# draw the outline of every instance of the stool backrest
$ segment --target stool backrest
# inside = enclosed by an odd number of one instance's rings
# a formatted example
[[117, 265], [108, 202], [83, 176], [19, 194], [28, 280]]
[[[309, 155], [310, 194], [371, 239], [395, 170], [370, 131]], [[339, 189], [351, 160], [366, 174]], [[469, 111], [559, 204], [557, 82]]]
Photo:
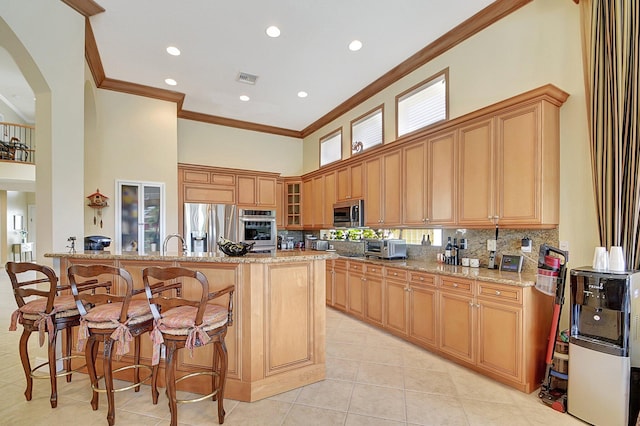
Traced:
[[[205, 275], [200, 271], [179, 267], [150, 267], [143, 270], [143, 281], [145, 286], [145, 290], [155, 319], [159, 319], [161, 316], [159, 311], [169, 309], [180, 306], [193, 306], [198, 308], [196, 315], [194, 324], [198, 326], [202, 324], [205, 310], [208, 301], [218, 298], [229, 293], [228, 308], [228, 321], [227, 325], [231, 325], [233, 303], [232, 302], [235, 286], [229, 286], [219, 291], [209, 293], [209, 283]], [[183, 283], [175, 281], [184, 278], [192, 279], [200, 284], [202, 291], [200, 296], [200, 300], [190, 300], [179, 297], [167, 297], [160, 295], [165, 291], [175, 288], [182, 289]]]
[[[133, 281], [129, 272], [122, 268], [109, 265], [71, 265], [67, 271], [72, 291], [78, 308], [83, 317], [87, 312], [84, 306], [84, 302], [90, 305], [98, 305], [108, 303], [122, 302], [122, 307], [119, 319], [120, 323], [125, 323], [127, 319], [127, 314], [131, 298], [133, 294]], [[118, 285], [117, 294], [112, 294], [112, 287], [114, 287], [114, 283], [120, 283], [124, 285]]]
[[15, 298], [19, 308], [25, 305], [28, 300], [24, 299], [34, 296], [47, 298], [47, 302], [45, 312], [50, 314], [53, 309], [55, 296], [59, 290], [64, 289], [57, 286], [58, 278], [54, 270], [48, 266], [27, 262], [7, 262], [5, 268], [11, 281]]

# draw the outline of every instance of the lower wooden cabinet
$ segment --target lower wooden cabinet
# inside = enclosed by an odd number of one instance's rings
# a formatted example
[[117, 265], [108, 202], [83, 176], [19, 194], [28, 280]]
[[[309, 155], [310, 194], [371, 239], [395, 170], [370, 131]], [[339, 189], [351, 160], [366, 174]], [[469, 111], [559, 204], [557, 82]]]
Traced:
[[[397, 267], [381, 266], [377, 263], [338, 259], [334, 261], [331, 287], [333, 296], [330, 305], [422, 347], [524, 392], [530, 393], [538, 387], [544, 376], [546, 347], [551, 321], [552, 298], [536, 291], [534, 287], [523, 287], [445, 275], [439, 275]], [[331, 278], [327, 273], [328, 284]]]
[[333, 306], [334, 302], [333, 303], [334, 283], [334, 260], [327, 260], [325, 264], [326, 282], [325, 296], [327, 305]]
[[365, 290], [364, 281], [364, 263], [358, 262], [348, 262], [347, 298], [347, 312], [358, 318], [362, 319], [364, 315], [364, 288]]
[[378, 326], [383, 326], [383, 315], [384, 293], [383, 286], [382, 267], [375, 265], [366, 265], [363, 283], [364, 283], [364, 290], [365, 302], [364, 317], [366, 321]]
[[346, 312], [347, 308], [347, 297], [348, 277], [347, 260], [335, 259], [333, 267], [333, 307]]
[[474, 343], [475, 315], [473, 289], [473, 281], [447, 277], [441, 279], [441, 286], [439, 294], [439, 317], [440, 321], [439, 332], [439, 350], [444, 353], [465, 363], [475, 364], [475, 341]]

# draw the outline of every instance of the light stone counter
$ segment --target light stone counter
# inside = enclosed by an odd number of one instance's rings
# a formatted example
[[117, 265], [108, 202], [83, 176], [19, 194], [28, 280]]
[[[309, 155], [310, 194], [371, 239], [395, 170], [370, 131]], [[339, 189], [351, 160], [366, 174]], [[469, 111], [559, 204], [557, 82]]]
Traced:
[[404, 260], [386, 260], [374, 258], [341, 256], [340, 258], [352, 261], [358, 261], [376, 264], [382, 266], [393, 267], [442, 275], [446, 275], [479, 280], [523, 287], [527, 287], [534, 286], [536, 282], [536, 274], [530, 273], [503, 272], [496, 269], [491, 270], [486, 268], [475, 268], [442, 264], [431, 261], [410, 259]]

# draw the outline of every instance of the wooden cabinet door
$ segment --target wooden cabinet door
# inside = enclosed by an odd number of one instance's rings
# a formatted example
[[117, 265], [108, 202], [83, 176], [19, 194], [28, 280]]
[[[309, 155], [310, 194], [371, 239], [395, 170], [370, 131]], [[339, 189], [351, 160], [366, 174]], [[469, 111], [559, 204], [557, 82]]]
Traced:
[[277, 229], [282, 229], [286, 227], [286, 213], [287, 209], [286, 204], [286, 197], [285, 193], [286, 185], [282, 182], [278, 181], [276, 184], [276, 223]]
[[286, 210], [285, 217], [285, 225], [287, 229], [302, 229], [302, 181], [292, 181], [290, 182], [285, 182], [285, 206]]
[[314, 223], [314, 215], [313, 211], [314, 207], [314, 188], [313, 181], [314, 180], [310, 179], [302, 182], [302, 222], [305, 227], [313, 227]]
[[403, 281], [386, 278], [385, 283], [385, 310], [384, 327], [394, 333], [403, 336], [407, 336], [407, 314], [408, 310], [407, 305], [407, 283]]
[[404, 225], [413, 225], [424, 226], [427, 222], [428, 217], [427, 208], [427, 198], [428, 194], [427, 187], [428, 183], [427, 178], [427, 146], [425, 140], [407, 147], [403, 149], [403, 165], [402, 169], [403, 185], [403, 217], [402, 221]]
[[256, 195], [256, 178], [249, 176], [238, 176], [237, 181], [237, 199], [239, 205], [255, 206], [257, 202]]
[[[498, 185], [497, 206], [500, 224], [510, 225], [547, 223], [558, 224], [557, 207], [557, 189], [559, 185], [556, 171], [559, 167], [557, 161], [558, 149], [553, 137], [557, 132], [552, 118], [545, 120], [546, 130], [550, 133], [545, 142], [542, 132], [542, 104], [538, 102], [496, 116], [497, 164], [497, 179]], [[545, 191], [552, 191], [551, 194], [543, 194], [542, 188], [546, 181]]]
[[351, 263], [349, 263], [347, 294], [347, 311], [351, 314], [362, 319], [364, 314], [364, 274], [362, 265], [355, 266]]
[[333, 292], [333, 307], [340, 310], [345, 311], [347, 310], [347, 299], [348, 277], [348, 273], [346, 261], [342, 260], [335, 260], [334, 263], [333, 285], [334, 283]]
[[400, 225], [402, 220], [402, 177], [401, 173], [402, 167], [402, 156], [399, 149], [384, 155], [383, 160], [382, 199], [383, 208], [382, 223], [386, 226]]
[[408, 322], [409, 326], [408, 331], [409, 337], [425, 346], [432, 348], [436, 348], [438, 344], [437, 339], [438, 312], [437, 305], [438, 298], [436, 288], [417, 284], [409, 283], [408, 292]]
[[336, 171], [336, 185], [337, 201], [343, 201], [349, 199], [351, 195], [350, 190], [350, 171], [349, 167], [345, 167]]
[[324, 226], [324, 176], [318, 176], [313, 179], [313, 204], [312, 208], [313, 220], [313, 224], [315, 227]]
[[324, 226], [326, 228], [333, 228], [333, 206], [336, 201], [336, 175], [333, 171], [329, 173], [324, 175], [324, 202], [323, 206], [324, 210], [323, 212]]
[[351, 199], [359, 199], [363, 197], [363, 168], [361, 163], [356, 163], [344, 167], [336, 171], [336, 196], [338, 201], [343, 201]]
[[257, 192], [256, 196], [257, 200], [257, 205], [261, 207], [276, 207], [276, 179], [263, 177], [258, 176], [257, 179]]
[[380, 157], [367, 160], [364, 165], [365, 185], [364, 207], [365, 215], [365, 225], [376, 229], [380, 227], [383, 219], [382, 194], [382, 171], [381, 173], [382, 163]]
[[474, 329], [475, 323], [473, 303], [473, 297], [465, 294], [445, 291], [439, 291], [439, 310], [440, 314], [439, 337], [439, 347], [441, 351], [468, 363], [475, 363], [475, 358]]
[[503, 303], [481, 300], [478, 304], [478, 355], [477, 364], [484, 369], [493, 373], [521, 382], [523, 378], [523, 370], [522, 366], [523, 358], [523, 316], [522, 307]]
[[333, 306], [334, 281], [334, 261], [330, 259], [325, 262], [326, 276], [326, 304], [329, 306]]
[[376, 325], [381, 327], [383, 323], [383, 305], [384, 297], [382, 268], [377, 266], [366, 265], [366, 273], [364, 277], [364, 290], [365, 306], [364, 315], [366, 320]]
[[477, 121], [461, 127], [458, 134], [459, 140], [459, 180], [458, 203], [458, 224], [462, 226], [490, 226], [494, 224], [495, 208], [495, 192], [494, 178], [495, 172], [493, 134], [493, 119], [489, 118]]
[[349, 166], [349, 178], [350, 198], [355, 199], [360, 199], [364, 196], [363, 185], [363, 167], [362, 163], [357, 163]]
[[456, 162], [457, 148], [455, 130], [444, 134], [429, 138], [427, 142], [428, 151], [427, 158], [428, 163], [426, 180], [427, 192], [426, 198], [427, 202], [427, 224], [440, 225], [451, 225], [456, 223], [457, 194], [456, 190], [457, 184], [457, 174], [458, 170]]

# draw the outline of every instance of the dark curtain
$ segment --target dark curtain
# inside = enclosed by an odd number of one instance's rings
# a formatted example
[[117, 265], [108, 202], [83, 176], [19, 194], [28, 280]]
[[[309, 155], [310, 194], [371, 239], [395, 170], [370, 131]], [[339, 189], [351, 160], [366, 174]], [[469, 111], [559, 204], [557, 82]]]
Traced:
[[639, 69], [640, 9], [638, 0], [580, 0], [583, 43], [583, 56], [594, 188], [599, 228], [600, 244], [605, 247], [622, 246], [625, 254], [628, 269], [640, 269], [640, 169], [640, 158], [638, 94]]

